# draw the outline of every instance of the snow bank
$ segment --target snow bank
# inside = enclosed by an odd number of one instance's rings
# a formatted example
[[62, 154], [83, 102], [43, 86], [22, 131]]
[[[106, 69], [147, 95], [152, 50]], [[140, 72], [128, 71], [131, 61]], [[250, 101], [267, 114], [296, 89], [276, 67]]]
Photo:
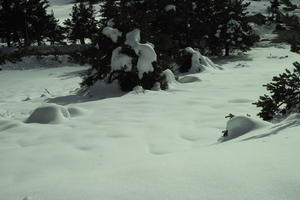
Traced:
[[192, 56], [192, 65], [190, 71], [192, 72], [196, 72], [203, 71], [209, 68], [218, 68], [218, 66], [211, 61], [208, 57], [204, 56], [198, 51], [193, 49], [194, 48], [188, 47], [184, 49], [186, 52], [191, 54]]
[[227, 134], [227, 136], [223, 136], [217, 141], [222, 142], [229, 140], [239, 137], [251, 131], [267, 126], [267, 123], [266, 123], [262, 121], [255, 120], [251, 118], [244, 116], [237, 116], [235, 117], [234, 117], [227, 122], [226, 130], [228, 131]]
[[48, 105], [37, 108], [36, 108], [25, 122], [26, 123], [30, 123], [49, 124], [57, 124], [61, 123], [66, 119], [77, 116], [82, 115], [83, 111], [79, 109], [74, 107], [70, 108], [66, 108], [62, 106], [56, 105], [52, 104], [54, 105]]
[[144, 74], [144, 73], [153, 72], [154, 70], [153, 66], [153, 62], [157, 62], [157, 55], [152, 45], [150, 44], [141, 44], [140, 41], [140, 29], [136, 29], [132, 31], [128, 33], [127, 32], [126, 39], [125, 44], [126, 44], [132, 47], [137, 55], [139, 56], [137, 64], [138, 74], [139, 78], [142, 79]]
[[109, 38], [115, 43], [119, 40], [117, 39], [122, 36], [122, 32], [121, 32], [117, 29], [107, 26], [108, 27], [106, 27], [102, 30], [102, 34], [103, 34]]

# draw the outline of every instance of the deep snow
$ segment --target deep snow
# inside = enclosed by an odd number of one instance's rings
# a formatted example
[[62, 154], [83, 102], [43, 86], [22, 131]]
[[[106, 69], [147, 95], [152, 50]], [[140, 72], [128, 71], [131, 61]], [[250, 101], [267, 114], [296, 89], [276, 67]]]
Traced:
[[[222, 143], [217, 142], [226, 126], [227, 121], [224, 117], [229, 113], [239, 116], [251, 115], [251, 119], [260, 121], [256, 116], [258, 110], [252, 103], [267, 91], [261, 85], [270, 81], [272, 77], [287, 68], [292, 68], [292, 62], [300, 59], [299, 55], [289, 52], [289, 47], [284, 45], [276, 47], [255, 48], [246, 56], [216, 61], [224, 70], [208, 70], [202, 73], [188, 75], [184, 84], [174, 81], [169, 91], [150, 91], [136, 90], [127, 94], [118, 92], [114, 85], [106, 86], [100, 83], [94, 89], [89, 98], [78, 96], [74, 93], [81, 79], [77, 75], [87, 67], [38, 68], [23, 70], [4, 70], [0, 72], [0, 199], [13, 200], [30, 197], [34, 200], [67, 200], [97, 199], [114, 200], [122, 199], [139, 200], [168, 199], [189, 200], [246, 199], [298, 200], [300, 195], [299, 157], [300, 121], [298, 115], [294, 115], [280, 123], [249, 130], [239, 137]], [[57, 107], [53, 103], [61, 104], [60, 108], [71, 113], [70, 108], [78, 114], [71, 117], [60, 118], [61, 114], [53, 114], [56, 124], [24, 123], [41, 106]], [[37, 116], [46, 116], [48, 112], [40, 111]]]

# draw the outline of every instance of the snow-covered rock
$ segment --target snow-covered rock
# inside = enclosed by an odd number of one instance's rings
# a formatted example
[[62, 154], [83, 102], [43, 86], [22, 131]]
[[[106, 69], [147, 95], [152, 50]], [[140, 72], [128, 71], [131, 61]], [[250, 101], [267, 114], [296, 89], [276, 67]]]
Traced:
[[217, 141], [222, 142], [229, 140], [239, 137], [256, 129], [258, 129], [266, 126], [269, 124], [266, 122], [260, 121], [253, 119], [249, 117], [243, 116], [235, 116], [227, 122], [226, 131], [227, 129], [227, 136], [223, 136]]

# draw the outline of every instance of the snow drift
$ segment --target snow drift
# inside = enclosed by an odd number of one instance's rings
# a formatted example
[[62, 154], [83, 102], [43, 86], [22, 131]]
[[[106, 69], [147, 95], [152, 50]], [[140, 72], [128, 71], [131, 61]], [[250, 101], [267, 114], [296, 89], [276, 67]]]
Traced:
[[82, 114], [82, 110], [75, 108], [66, 108], [62, 106], [51, 104], [52, 105], [48, 105], [40, 107], [35, 109], [30, 116], [26, 119], [25, 123], [30, 123], [49, 124], [57, 124], [61, 123], [66, 119], [68, 119], [72, 117], [78, 116]]
[[267, 126], [267, 122], [260, 121], [253, 119], [249, 117], [243, 116], [238, 116], [234, 117], [227, 122], [226, 131], [227, 129], [227, 136], [223, 136], [217, 141], [221, 142], [224, 142], [241, 136], [254, 130]]

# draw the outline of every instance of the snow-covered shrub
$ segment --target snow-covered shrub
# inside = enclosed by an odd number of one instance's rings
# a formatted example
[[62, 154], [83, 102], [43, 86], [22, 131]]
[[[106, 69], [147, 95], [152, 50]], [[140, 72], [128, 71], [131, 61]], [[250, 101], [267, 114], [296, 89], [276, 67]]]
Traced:
[[250, 132], [251, 131], [267, 126], [268, 124], [267, 122], [259, 121], [251, 118], [247, 116], [234, 116], [228, 120], [225, 131], [223, 131], [224, 135], [220, 138], [217, 140], [220, 142], [224, 142], [241, 136]]
[[199, 51], [194, 49], [190, 47], [187, 47], [186, 49], [180, 50], [176, 58], [176, 62], [179, 67], [178, 71], [182, 73], [189, 72], [199, 72], [203, 71], [207, 68], [217, 68], [217, 64], [216, 66], [208, 57], [202, 55]]
[[271, 83], [264, 85], [270, 93], [270, 95], [265, 95], [260, 97], [259, 101], [254, 103], [256, 106], [262, 108], [258, 115], [265, 120], [271, 120], [275, 118], [275, 117], [279, 117], [287, 115], [291, 113], [300, 113], [300, 63], [296, 62], [294, 64], [295, 68], [292, 72], [286, 69], [286, 72], [274, 77]]
[[157, 55], [152, 45], [147, 43], [140, 43], [140, 30], [136, 29], [124, 35], [116, 29], [111, 27], [105, 27], [103, 30], [98, 40], [97, 48], [94, 48], [94, 57], [89, 61], [92, 63], [92, 67], [85, 76], [82, 85], [85, 87], [89, 87], [99, 80], [102, 80], [109, 83], [116, 81], [118, 81], [120, 88], [124, 91], [131, 91], [136, 86], [141, 86], [145, 89], [152, 89], [156, 82], [161, 83], [162, 89], [167, 89], [164, 83], [164, 77], [162, 74], [163, 69], [157, 64]]

